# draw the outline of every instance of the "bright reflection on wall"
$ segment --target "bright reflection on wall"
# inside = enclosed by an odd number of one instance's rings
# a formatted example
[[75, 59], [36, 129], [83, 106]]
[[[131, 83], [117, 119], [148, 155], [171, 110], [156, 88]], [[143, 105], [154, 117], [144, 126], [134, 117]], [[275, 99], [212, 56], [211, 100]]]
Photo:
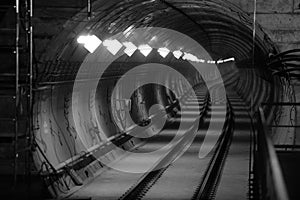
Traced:
[[132, 56], [137, 49], [137, 47], [131, 42], [124, 42], [123, 45], [127, 48], [124, 50], [124, 54], [125, 52], [129, 57]]
[[164, 58], [169, 54], [170, 50], [164, 47], [162, 48], [160, 48], [157, 50], [160, 55]]
[[128, 37], [129, 36], [131, 32], [134, 27], [133, 25], [130, 26], [122, 33], [126, 36], [124, 37]]
[[108, 50], [111, 54], [116, 55], [118, 52], [122, 47], [123, 46], [118, 40], [114, 39], [115, 40], [105, 40], [103, 43], [103, 45], [107, 47]]
[[152, 50], [152, 46], [151, 48], [148, 44], [142, 44], [144, 45], [140, 45], [138, 48], [141, 53], [146, 57], [149, 55]]
[[91, 53], [93, 53], [99, 46], [102, 42], [97, 36], [93, 35], [82, 35], [77, 38], [77, 42], [81, 44], [84, 44], [84, 47]]

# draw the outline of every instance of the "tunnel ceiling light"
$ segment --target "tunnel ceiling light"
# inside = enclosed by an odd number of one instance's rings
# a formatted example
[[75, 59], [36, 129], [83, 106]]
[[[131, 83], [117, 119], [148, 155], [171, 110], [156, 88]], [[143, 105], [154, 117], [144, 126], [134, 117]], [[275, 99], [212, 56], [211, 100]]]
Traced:
[[187, 57], [188, 53], [184, 52], [183, 53], [182, 59], [185, 60], [187, 60], [188, 56]]
[[207, 63], [212, 64], [216, 64], [216, 61], [210, 60], [208, 60]]
[[184, 54], [183, 59], [186, 60], [193, 61], [194, 62], [198, 62], [199, 60], [196, 56], [190, 53], [188, 53], [184, 52]]
[[84, 47], [91, 53], [92, 53], [100, 46], [102, 42], [97, 36], [93, 35], [82, 35], [77, 38], [77, 42], [81, 44], [84, 44]]
[[224, 63], [224, 61], [222, 60], [218, 60], [217, 63], [218, 64]]
[[146, 57], [149, 55], [152, 50], [152, 48], [147, 44], [142, 44], [144, 45], [140, 45], [138, 48], [141, 53]]
[[198, 59], [198, 62], [203, 63], [205, 63], [205, 60], [201, 59]]
[[125, 52], [129, 57], [133, 55], [134, 53], [138, 48], [131, 42], [124, 42], [123, 45], [127, 48], [124, 50], [124, 54]]
[[179, 59], [182, 55], [183, 53], [179, 50], [175, 51], [174, 50], [173, 54], [175, 58]]
[[107, 47], [108, 50], [111, 54], [116, 55], [122, 47], [123, 46], [118, 40], [114, 39], [115, 40], [105, 40], [103, 43], [103, 45]]
[[164, 58], [169, 54], [170, 50], [164, 47], [162, 48], [160, 48], [157, 50], [160, 55]]
[[224, 62], [235, 61], [235, 58], [233, 57], [231, 58], [229, 58], [222, 61]]

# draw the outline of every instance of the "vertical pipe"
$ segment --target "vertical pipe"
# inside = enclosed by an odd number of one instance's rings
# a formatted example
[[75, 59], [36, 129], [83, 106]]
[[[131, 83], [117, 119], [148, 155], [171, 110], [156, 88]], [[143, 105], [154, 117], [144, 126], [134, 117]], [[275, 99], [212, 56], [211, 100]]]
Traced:
[[92, 14], [91, 13], [91, 0], [87, 0], [87, 8], [88, 16], [88, 20], [90, 20]]
[[[252, 48], [253, 48], [252, 57], [253, 61], [252, 59], [253, 70], [255, 66], [254, 67], [255, 63], [255, 47], [256, 31], [256, 16], [257, 4], [256, 0], [254, 0], [254, 4], [253, 19], [253, 35]], [[254, 104], [253, 106], [254, 101], [253, 99], [253, 95], [251, 95], [251, 100], [250, 105], [251, 113], [255, 112], [253, 110], [253, 108]]]
[[18, 160], [18, 125], [19, 97], [19, 45], [20, 27], [20, 23], [19, 4], [19, 0], [16, 0], [16, 6], [15, 4], [16, 14], [16, 32], [15, 43], [16, 41], [15, 48], [15, 63], [16, 61], [15, 70], [15, 116], [14, 120], [15, 124], [15, 128], [14, 147], [14, 186], [16, 186], [17, 182], [17, 174], [18, 168], [17, 164]]
[[256, 0], [254, 0], [254, 4], [253, 19], [253, 42], [252, 40], [253, 44], [252, 43], [253, 47], [253, 67], [254, 65], [255, 46], [256, 30], [256, 16], [257, 8], [257, 4]]
[[33, 11], [33, 0], [29, 0], [29, 19], [28, 17], [29, 23], [29, 105], [30, 123], [30, 131], [32, 131], [32, 117], [33, 91], [33, 27], [32, 23]]
[[30, 147], [27, 151], [27, 165], [28, 181], [30, 185], [30, 181], [31, 169], [30, 171], [31, 165], [31, 159], [30, 161], [31, 150], [33, 135], [33, 119], [32, 121], [33, 113], [33, 27], [32, 23], [33, 11], [33, 0], [29, 0], [29, 10], [27, 11], [28, 15], [28, 27], [29, 25], [28, 34], [28, 38], [29, 44], [28, 42], [29, 52], [29, 78], [29, 86], [28, 91], [29, 89], [28, 100], [28, 127], [29, 133], [26, 139], [27, 139], [27, 147]]

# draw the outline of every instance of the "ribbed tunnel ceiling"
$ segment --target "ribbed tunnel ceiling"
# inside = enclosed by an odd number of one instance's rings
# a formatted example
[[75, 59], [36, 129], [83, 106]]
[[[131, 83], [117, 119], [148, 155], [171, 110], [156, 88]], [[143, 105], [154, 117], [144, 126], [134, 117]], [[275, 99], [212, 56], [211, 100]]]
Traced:
[[[156, 0], [144, 1], [138, 0], [116, 1], [101, 1], [95, 1], [92, 5], [92, 18], [88, 20], [85, 8], [65, 24], [65, 30], [59, 34], [51, 44], [43, 57], [46, 61], [53, 60], [77, 61], [81, 63], [87, 52], [78, 52], [78, 46], [76, 39], [80, 34], [89, 33], [96, 34], [99, 38], [103, 40], [120, 32], [123, 32], [129, 28], [154, 27], [162, 27], [178, 31], [189, 36], [200, 43], [211, 55], [214, 60], [229, 57], [235, 57], [237, 61], [248, 61], [252, 60], [253, 50], [253, 30], [251, 17], [246, 14], [237, 7], [229, 2], [225, 1], [216, 1], [212, 0], [204, 1], [188, 1], [178, 0], [172, 1]], [[275, 49], [267, 36], [257, 24], [255, 42], [255, 59], [258, 67], [264, 64], [267, 55]], [[250, 67], [248, 66], [239, 66], [242, 67]], [[170, 43], [173, 41], [166, 41]]]

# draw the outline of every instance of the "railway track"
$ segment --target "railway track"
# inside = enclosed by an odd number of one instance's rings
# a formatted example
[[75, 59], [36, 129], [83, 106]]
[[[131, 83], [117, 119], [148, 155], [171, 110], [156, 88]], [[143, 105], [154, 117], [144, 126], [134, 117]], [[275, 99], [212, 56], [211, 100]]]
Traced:
[[[195, 135], [191, 137], [192, 134], [199, 133], [198, 131], [205, 131], [210, 123], [211, 111], [209, 97], [199, 88], [195, 90], [198, 99], [192, 99], [186, 98], [185, 103], [188, 109], [184, 111], [193, 113], [194, 105], [197, 104], [202, 108], [199, 116], [190, 116], [195, 119], [192, 124], [190, 122], [189, 128], [179, 142], [149, 170], [139, 178], [137, 182], [133, 185], [119, 198], [120, 200], [135, 199], [196, 199], [213, 199], [222, 171], [231, 141], [233, 130], [233, 116], [229, 102], [225, 107], [220, 106], [218, 112], [226, 112], [226, 120], [221, 135], [218, 140], [211, 153], [203, 160], [199, 159], [194, 149], [200, 146], [200, 143], [203, 142], [203, 135]], [[172, 179], [176, 182], [180, 183], [182, 179], [180, 177], [174, 179], [179, 168], [182, 168], [181, 163], [189, 164], [187, 162], [194, 163], [196, 169], [198, 162], [201, 173], [197, 173], [199, 177], [193, 177], [193, 182], [186, 185], [187, 188], [192, 188], [192, 193], [189, 189], [188, 195], [184, 197], [176, 196], [176, 190], [183, 190], [184, 185], [175, 188], [167, 181]], [[173, 190], [174, 196], [168, 192]], [[189, 145], [192, 145], [187, 149], [185, 147]], [[188, 119], [181, 119], [184, 121], [188, 121]], [[200, 125], [200, 130], [198, 130], [198, 125]], [[188, 156], [193, 153], [192, 157]], [[216, 92], [219, 88], [215, 88]], [[177, 119], [181, 118], [177, 115]], [[187, 151], [182, 154], [185, 149]], [[191, 172], [191, 174], [195, 174], [195, 172]], [[180, 192], [180, 194], [184, 194], [184, 192]]]

